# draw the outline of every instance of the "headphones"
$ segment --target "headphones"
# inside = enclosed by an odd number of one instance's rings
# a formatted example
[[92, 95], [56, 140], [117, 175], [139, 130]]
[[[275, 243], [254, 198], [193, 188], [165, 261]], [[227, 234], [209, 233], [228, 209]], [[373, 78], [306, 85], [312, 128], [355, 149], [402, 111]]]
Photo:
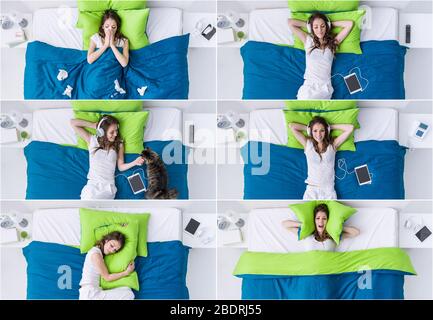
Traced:
[[[311, 137], [312, 135], [310, 124], [307, 126], [307, 135]], [[327, 128], [328, 135], [330, 135], [331, 131], [331, 128], [329, 124], [328, 123]]]
[[[99, 121], [97, 128], [96, 129], [96, 136], [99, 137], [103, 137], [105, 135], [105, 131], [104, 130], [101, 126], [103, 122], [107, 119], [109, 118], [105, 116]], [[119, 126], [119, 124], [117, 124], [117, 129]]]
[[[312, 22], [314, 21], [310, 21], [311, 17], [310, 17], [307, 23], [307, 29], [308, 33], [312, 34]], [[331, 27], [332, 25], [328, 17], [325, 14], [326, 20], [327, 21], [325, 21], [328, 27], [328, 30], [331, 30]]]

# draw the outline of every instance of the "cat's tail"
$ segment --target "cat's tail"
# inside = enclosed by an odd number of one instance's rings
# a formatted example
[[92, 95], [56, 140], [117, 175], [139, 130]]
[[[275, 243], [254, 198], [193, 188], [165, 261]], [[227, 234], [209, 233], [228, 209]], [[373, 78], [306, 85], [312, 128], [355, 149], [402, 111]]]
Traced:
[[167, 191], [167, 199], [177, 199], [178, 195], [178, 191], [175, 189], [171, 189]]
[[159, 190], [152, 194], [147, 194], [147, 198], [150, 199], [176, 199], [178, 195], [178, 193], [176, 189], [172, 189], [168, 190]]

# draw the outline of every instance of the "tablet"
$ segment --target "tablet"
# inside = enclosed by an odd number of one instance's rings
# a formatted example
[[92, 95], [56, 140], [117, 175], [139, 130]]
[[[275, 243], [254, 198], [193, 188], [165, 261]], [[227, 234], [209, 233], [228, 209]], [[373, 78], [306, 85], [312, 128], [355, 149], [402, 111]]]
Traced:
[[195, 234], [197, 230], [200, 225], [200, 222], [192, 218], [191, 218], [186, 227], [185, 226], [185, 231], [191, 235], [195, 235]]
[[422, 242], [428, 238], [432, 233], [426, 226], [425, 226], [421, 228], [415, 235], [418, 239]]
[[348, 89], [350, 94], [352, 94], [362, 91], [362, 87], [360, 83], [356, 74], [357, 73], [352, 73], [344, 77], [344, 80]]
[[363, 165], [355, 168], [355, 172], [359, 185], [370, 184], [372, 183], [371, 178], [371, 176], [369, 172], [368, 167], [367, 165]]
[[139, 173], [137, 173], [132, 175], [127, 178], [131, 188], [134, 194], [137, 194], [143, 192], [147, 190]]

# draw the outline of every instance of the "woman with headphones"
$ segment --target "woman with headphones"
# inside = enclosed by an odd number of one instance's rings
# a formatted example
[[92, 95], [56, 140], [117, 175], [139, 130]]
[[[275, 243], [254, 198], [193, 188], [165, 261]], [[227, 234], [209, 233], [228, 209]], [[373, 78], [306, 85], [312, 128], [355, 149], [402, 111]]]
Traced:
[[[331, 23], [327, 16], [318, 12], [311, 15], [307, 22], [294, 19], [289, 19], [288, 24], [292, 32], [303, 42], [306, 54], [306, 67], [304, 75], [304, 83], [298, 91], [297, 98], [300, 100], [317, 99], [330, 100], [333, 92], [331, 80], [331, 72], [333, 59], [338, 45], [348, 36], [353, 26], [353, 21], [335, 21]], [[334, 36], [331, 32], [332, 27], [338, 27], [342, 30]], [[308, 32], [304, 32], [302, 28], [307, 28]]]
[[[103, 115], [98, 122], [94, 123], [78, 119], [71, 119], [71, 126], [78, 135], [87, 142], [89, 151], [89, 171], [87, 177], [88, 181], [81, 192], [81, 200], [106, 199], [114, 199], [116, 194], [117, 189], [115, 185], [115, 176], [116, 162], [119, 171], [125, 171], [135, 166], [140, 166], [144, 163], [144, 159], [140, 156], [130, 163], [124, 163], [124, 146], [119, 131], [119, 123], [117, 119], [109, 115]], [[84, 128], [91, 128], [96, 129], [96, 134], [92, 135]]]
[[[303, 198], [305, 200], [337, 199], [336, 193], [334, 187], [335, 170], [334, 170], [336, 150], [343, 143], [344, 143], [353, 131], [355, 127], [351, 124], [341, 124], [329, 125], [323, 117], [315, 116], [307, 126], [297, 123], [290, 123], [289, 127], [292, 131], [296, 139], [303, 145], [307, 163], [308, 175], [305, 181], [307, 185]], [[331, 137], [331, 130], [337, 129], [343, 132], [336, 138]], [[306, 137], [303, 132], [307, 131], [308, 136]]]

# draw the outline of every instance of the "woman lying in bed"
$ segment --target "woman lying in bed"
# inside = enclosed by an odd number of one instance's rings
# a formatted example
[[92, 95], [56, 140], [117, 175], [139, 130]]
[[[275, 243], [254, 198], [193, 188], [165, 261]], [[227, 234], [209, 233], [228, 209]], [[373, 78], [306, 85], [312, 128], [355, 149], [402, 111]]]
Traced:
[[[297, 123], [290, 123], [289, 126], [298, 142], [303, 146], [307, 162], [308, 175], [306, 180], [307, 186], [303, 198], [305, 200], [338, 199], [334, 188], [335, 172], [335, 157], [337, 148], [346, 141], [355, 128], [350, 124], [343, 124], [329, 125], [323, 117], [315, 116], [307, 126]], [[332, 129], [343, 131], [338, 137], [334, 138], [330, 135]], [[303, 134], [307, 130], [308, 138]]]
[[[117, 13], [113, 10], [107, 10], [103, 15], [99, 31], [91, 37], [88, 51], [87, 60], [90, 65], [97, 60], [108, 48], [111, 48], [115, 57], [122, 67], [127, 67], [129, 60], [129, 46], [128, 39], [123, 36], [120, 32], [121, 20]], [[118, 47], [123, 48], [121, 53], [118, 49]]]
[[135, 267], [133, 261], [130, 263], [125, 271], [118, 273], [114, 273], [110, 274], [104, 261], [104, 256], [118, 252], [124, 246], [125, 240], [125, 236], [119, 232], [112, 232], [103, 237], [93, 248], [89, 250], [85, 258], [80, 284], [79, 297], [80, 300], [130, 300], [134, 299], [134, 295], [132, 291], [129, 287], [121, 287], [107, 290], [103, 290], [100, 286], [100, 277], [107, 281], [114, 281], [127, 276], [134, 271]]
[[[326, 230], [326, 225], [328, 221], [329, 216], [329, 212], [328, 208], [326, 204], [318, 204], [314, 210], [314, 214], [315, 230], [313, 234], [305, 239], [304, 243], [307, 251], [317, 250], [326, 251], [334, 251], [336, 246], [335, 242], [332, 239], [329, 235]], [[294, 233], [298, 235], [301, 227], [301, 223], [297, 221], [287, 220], [282, 222], [283, 227], [289, 231]], [[341, 235], [342, 239], [356, 237], [360, 232], [357, 228], [344, 226], [343, 230]]]
[[[304, 75], [304, 83], [300, 88], [296, 97], [300, 100], [317, 99], [321, 99], [325, 100], [330, 99], [334, 90], [331, 83], [331, 72], [334, 55], [339, 44], [347, 37], [351, 30], [353, 25], [353, 21], [335, 21], [331, 23], [325, 14], [315, 13], [310, 16], [306, 24], [303, 20], [289, 19], [288, 23], [291, 30], [304, 44], [306, 55], [306, 69]], [[335, 36], [331, 33], [331, 27], [339, 27], [343, 29]], [[307, 28], [308, 32], [304, 32], [302, 28]]]

